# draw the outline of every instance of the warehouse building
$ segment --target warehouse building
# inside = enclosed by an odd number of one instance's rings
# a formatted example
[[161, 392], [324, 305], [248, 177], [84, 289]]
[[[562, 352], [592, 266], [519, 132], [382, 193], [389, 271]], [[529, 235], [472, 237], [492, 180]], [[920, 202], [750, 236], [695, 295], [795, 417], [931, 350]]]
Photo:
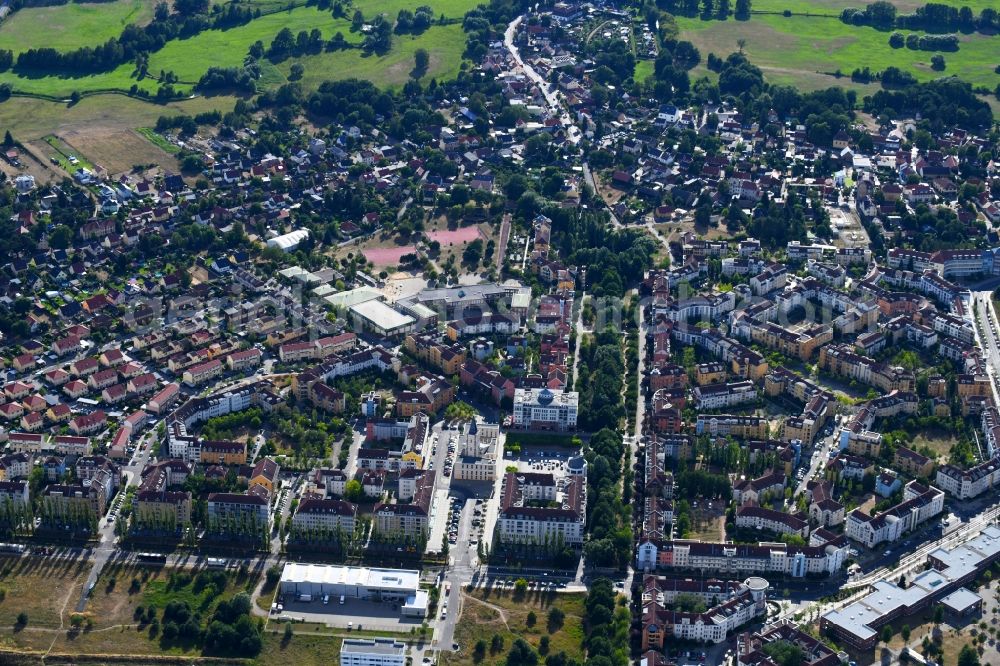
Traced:
[[296, 596], [309, 595], [314, 599], [326, 595], [371, 601], [392, 601], [400, 603], [400, 611], [403, 616], [422, 617], [427, 615], [428, 593], [419, 588], [419, 571], [407, 570], [313, 564], [286, 563], [280, 581], [281, 593]]

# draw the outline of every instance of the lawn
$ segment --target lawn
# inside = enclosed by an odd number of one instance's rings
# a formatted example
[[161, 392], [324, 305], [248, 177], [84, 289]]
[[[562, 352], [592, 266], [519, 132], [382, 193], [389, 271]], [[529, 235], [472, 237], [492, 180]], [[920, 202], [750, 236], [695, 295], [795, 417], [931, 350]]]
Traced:
[[289, 641], [283, 640], [283, 630], [268, 629], [265, 633], [263, 650], [252, 663], [262, 666], [273, 666], [277, 664], [290, 664], [296, 666], [326, 666], [339, 663], [339, 657], [342, 641], [342, 637], [326, 636], [305, 636], [297, 634]]
[[[953, 53], [943, 53], [946, 63], [945, 72], [935, 72], [929, 67], [933, 52], [891, 48], [888, 43], [889, 33], [871, 28], [845, 25], [838, 18], [770, 15], [754, 15], [750, 21], [703, 21], [698, 18], [679, 17], [677, 21], [684, 38], [691, 41], [701, 50], [703, 62], [709, 52], [723, 57], [738, 49], [737, 40], [746, 39], [745, 52], [754, 64], [761, 67], [769, 81], [813, 89], [838, 85], [873, 92], [877, 85], [861, 86], [850, 82], [849, 76], [852, 69], [868, 67], [873, 71], [880, 71], [890, 65], [910, 72], [921, 81], [945, 75], [955, 75], [974, 84], [986, 85], [992, 89], [1000, 80], [994, 69], [997, 63], [998, 37], [977, 34], [959, 35], [961, 49]], [[845, 76], [839, 79], [829, 74], [839, 69]], [[708, 71], [701, 65], [694, 74], [703, 74]]]
[[0, 25], [0, 49], [11, 50], [15, 55], [30, 48], [49, 47], [62, 51], [70, 50], [85, 46], [95, 46], [120, 35], [124, 27], [130, 24], [144, 24], [151, 20], [156, 0], [116, 0], [112, 2], [81, 3], [76, 2], [44, 7], [26, 7], [18, 10]]
[[53, 135], [45, 136], [43, 140], [48, 147], [46, 151], [49, 157], [57, 162], [60, 167], [69, 174], [73, 174], [80, 168], [93, 172], [95, 171], [95, 166], [78, 151], [57, 136]]
[[71, 609], [79, 598], [90, 564], [84, 560], [69, 562], [62, 558], [58, 560], [31, 558], [23, 558], [19, 560], [0, 560], [0, 587], [3, 591], [3, 598], [0, 602], [0, 627], [11, 627], [18, 614], [23, 611], [29, 615], [29, 626], [56, 628], [60, 627], [60, 616], [65, 606]]
[[[584, 662], [582, 646], [584, 636], [583, 619], [585, 594], [534, 593], [529, 591], [523, 598], [514, 596], [512, 591], [488, 591], [478, 590], [470, 594], [463, 591], [462, 609], [455, 631], [455, 640], [462, 647], [458, 653], [442, 652], [441, 663], [447, 665], [469, 665], [473, 664], [498, 665], [505, 663], [507, 652], [516, 638], [522, 638], [537, 649], [542, 637], [549, 636], [549, 653], [554, 654], [563, 651], [571, 658]], [[504, 649], [494, 654], [488, 648], [481, 662], [474, 661], [474, 644], [481, 639], [489, 645], [494, 634], [503, 637]], [[547, 617], [551, 607], [558, 607], [566, 614], [562, 626], [548, 627]], [[533, 611], [537, 621], [528, 627], [528, 616]]]
[[958, 442], [957, 438], [951, 433], [944, 430], [926, 430], [915, 434], [910, 448], [926, 447], [930, 448], [937, 456], [939, 462], [947, 460], [951, 452], [952, 447]]
[[180, 151], [180, 147], [166, 140], [161, 134], [157, 133], [153, 128], [142, 127], [135, 130], [138, 134], [144, 137], [150, 142], [165, 152], [175, 154]]
[[654, 69], [655, 63], [651, 60], [637, 60], [635, 64], [634, 74], [633, 77], [636, 82], [642, 82], [654, 74]]

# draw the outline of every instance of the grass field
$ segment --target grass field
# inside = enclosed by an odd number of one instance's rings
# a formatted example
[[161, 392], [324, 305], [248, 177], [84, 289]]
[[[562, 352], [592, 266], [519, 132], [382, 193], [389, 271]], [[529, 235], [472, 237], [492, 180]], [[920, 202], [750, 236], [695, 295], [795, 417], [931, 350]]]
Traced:
[[[888, 66], [895, 66], [912, 73], [918, 80], [928, 80], [945, 75], [955, 75], [974, 84], [985, 85], [992, 89], [1000, 80], [994, 69], [999, 61], [1000, 37], [977, 34], [960, 35], [960, 50], [953, 53], [943, 53], [946, 63], [945, 72], [935, 72], [929, 67], [933, 52], [891, 48], [888, 43], [889, 33], [871, 28], [845, 25], [838, 18], [770, 15], [755, 15], [748, 21], [703, 21], [698, 18], [679, 17], [677, 21], [683, 37], [696, 45], [705, 59], [710, 52], [723, 58], [738, 49], [738, 39], [746, 40], [745, 52], [754, 64], [761, 67], [770, 82], [796, 85], [808, 90], [838, 85], [861, 90], [876, 91], [877, 85], [862, 86], [851, 84], [849, 76], [852, 69], [868, 67], [877, 72]], [[826, 74], [839, 70], [846, 75], [839, 79]], [[702, 64], [694, 74], [707, 73]], [[810, 4], [802, 1], [793, 4]]]
[[953, 434], [943, 430], [927, 430], [916, 434], [913, 439], [911, 447], [920, 447], [927, 446], [937, 454], [938, 461], [947, 461], [953, 446], [959, 442]]
[[29, 626], [56, 628], [60, 627], [60, 615], [67, 603], [73, 605], [80, 595], [90, 564], [83, 560], [68, 563], [64, 558], [57, 561], [24, 558], [16, 561], [2, 560], [3, 568], [0, 572], [0, 589], [4, 590], [3, 599], [0, 603], [0, 627], [11, 628], [19, 612], [26, 612], [29, 617]]
[[635, 65], [634, 78], [636, 82], [642, 82], [646, 79], [654, 74], [654, 61], [650, 60], [638, 60]]
[[136, 130], [137, 134], [143, 137], [163, 151], [172, 154], [180, 153], [180, 147], [168, 141], [161, 135], [151, 128], [147, 128], [143, 127]]
[[[571, 658], [584, 662], [582, 649], [584, 601], [584, 594], [529, 593], [523, 598], [514, 598], [512, 591], [477, 591], [471, 594], [464, 593], [461, 614], [455, 630], [455, 640], [463, 647], [458, 653], [442, 652], [441, 663], [450, 666], [478, 664], [489, 666], [505, 663], [506, 653], [516, 638], [522, 638], [537, 649], [542, 636], [549, 636], [549, 653], [554, 654], [563, 651]], [[481, 662], [474, 659], [474, 644], [481, 639], [489, 645], [494, 632], [504, 639], [504, 650], [493, 654], [488, 648]], [[547, 621], [548, 612], [553, 607], [558, 607], [566, 614], [562, 627], [549, 627]], [[533, 611], [537, 621], [529, 627], [528, 616]]]
[[381, 87], [399, 88], [408, 80], [414, 67], [414, 54], [419, 47], [428, 51], [430, 62], [427, 72], [421, 77], [421, 81], [428, 81], [432, 78], [442, 80], [455, 78], [459, 71], [465, 44], [464, 34], [461, 25], [434, 26], [419, 36], [394, 36], [392, 49], [385, 56], [365, 55], [360, 50], [353, 50], [325, 53], [287, 61], [276, 66], [286, 78], [293, 62], [301, 63], [305, 70], [302, 82], [305, 87], [314, 88], [325, 80], [355, 77], [369, 80]]
[[[187, 94], [209, 66], [234, 67], [242, 64], [250, 46], [259, 39], [267, 46], [284, 27], [296, 32], [318, 28], [327, 40], [340, 31], [349, 43], [360, 43], [361, 35], [350, 31], [350, 20], [333, 18], [331, 11], [322, 11], [314, 6], [303, 6], [262, 16], [244, 25], [225, 30], [208, 30], [186, 39], [172, 41], [150, 57], [149, 72], [172, 71], [181, 80], [175, 89]], [[314, 86], [324, 80], [355, 76], [368, 78], [378, 85], [399, 87], [411, 76], [414, 52], [421, 47], [430, 53], [430, 65], [424, 78], [451, 78], [458, 74], [465, 39], [459, 24], [435, 25], [420, 36], [396, 35], [389, 54], [369, 57], [356, 50], [321, 54], [274, 64], [264, 61], [260, 87], [269, 88], [285, 83], [292, 64], [300, 60], [306, 67], [305, 86]], [[20, 51], [33, 46], [51, 46], [63, 50], [96, 45], [119, 33], [125, 24], [149, 20], [153, 0], [120, 0], [99, 5], [101, 14], [93, 14], [91, 5], [70, 4], [16, 12], [0, 29], [0, 47]], [[112, 70], [88, 75], [23, 75], [10, 71], [0, 73], [0, 83], [9, 83], [15, 91], [66, 98], [73, 93], [130, 89], [133, 85], [154, 94], [160, 83], [154, 78], [137, 79], [134, 64], [126, 63]], [[475, 3], [471, 0], [358, 0], [352, 4], [370, 18], [382, 13], [394, 18], [400, 9], [429, 4], [439, 16], [458, 19]], [[232, 103], [227, 98], [208, 107], [229, 111]], [[263, 0], [254, 3], [266, 10], [274, 8], [274, 3]], [[50, 12], [33, 17], [29, 12]], [[51, 25], [57, 26], [53, 35], [49, 35]]]
[[43, 142], [47, 147], [45, 151], [49, 158], [56, 161], [61, 168], [69, 174], [74, 174], [77, 170], [82, 168], [92, 172], [95, 171], [95, 165], [91, 162], [76, 149], [55, 135], [50, 135], [43, 138]]
[[53, 132], [59, 133], [75, 129], [91, 129], [97, 127], [107, 130], [118, 130], [125, 131], [134, 126], [152, 126], [160, 115], [195, 114], [216, 109], [231, 110], [236, 100], [232, 97], [198, 98], [162, 105], [144, 102], [120, 95], [103, 95], [84, 98], [77, 104], [68, 108], [63, 104], [28, 98], [13, 97], [0, 105], [0, 125], [9, 129], [18, 140], [34, 140]]
[[253, 663], [263, 666], [273, 666], [277, 664], [288, 664], [296, 666], [327, 666], [338, 663], [343, 638], [331, 636], [308, 636], [296, 635], [289, 641], [283, 641], [282, 631], [270, 630], [265, 633], [263, 650]]
[[0, 25], [0, 49], [11, 50], [16, 54], [30, 48], [49, 47], [62, 51], [101, 44], [111, 37], [118, 37], [124, 27], [130, 24], [145, 24], [152, 19], [155, 0], [116, 0], [112, 2], [86, 3], [70, 2], [66, 4], [43, 7], [31, 7], [19, 9]]
[[[782, 12], [787, 9], [795, 13], [822, 13], [839, 14], [844, 8], [851, 7], [862, 8], [870, 2], [866, 1], [850, 0], [754, 0], [752, 4], [752, 11]], [[994, 0], [934, 0], [940, 4], [956, 7], [968, 6], [977, 14], [984, 8], [996, 6]], [[917, 7], [926, 4], [926, 0], [891, 0], [892, 5], [896, 6], [898, 14], [912, 13]]]
[[245, 25], [226, 30], [207, 30], [188, 39], [170, 41], [162, 50], [152, 54], [149, 63], [149, 71], [156, 72], [163, 70], [173, 71], [183, 83], [195, 83], [210, 65], [228, 67], [241, 65], [251, 45], [258, 39], [268, 46], [278, 32], [286, 27], [296, 34], [302, 30], [321, 29], [324, 39], [332, 38], [338, 30], [350, 41], [358, 42], [360, 38], [350, 31], [350, 20], [334, 19], [330, 13], [322, 11], [315, 7], [299, 7], [292, 10], [263, 16]]

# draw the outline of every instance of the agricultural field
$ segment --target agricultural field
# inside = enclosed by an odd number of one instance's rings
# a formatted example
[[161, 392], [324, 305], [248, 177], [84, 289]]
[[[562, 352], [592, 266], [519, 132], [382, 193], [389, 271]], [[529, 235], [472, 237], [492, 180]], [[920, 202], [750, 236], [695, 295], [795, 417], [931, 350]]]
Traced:
[[[994, 69], [1000, 62], [1000, 37], [977, 33], [959, 34], [960, 46], [958, 52], [942, 52], [947, 67], [943, 72], [932, 71], [929, 59], [938, 52], [891, 48], [888, 42], [890, 32], [864, 26], [853, 26], [842, 23], [838, 17], [840, 10], [849, 5], [860, 6], [864, 4], [837, 0], [826, 2], [768, 0], [752, 4], [755, 12], [774, 11], [774, 15], [756, 13], [747, 21], [706, 21], [696, 17], [676, 17], [682, 38], [689, 40], [701, 51], [703, 60], [694, 75], [711, 74], [703, 65], [708, 52], [724, 57], [738, 49], [738, 40], [745, 40], [745, 52], [752, 62], [762, 69], [770, 82], [793, 85], [809, 90], [839, 85], [868, 95], [878, 89], [878, 84], [855, 84], [849, 79], [852, 69], [869, 67], [873, 72], [893, 66], [912, 73], [918, 80], [924, 81], [947, 75], [954, 75], [975, 85], [982, 85], [992, 89], [1000, 80]], [[786, 7], [794, 13], [789, 18], [780, 14]], [[839, 79], [831, 75], [838, 70], [845, 75]], [[905, 36], [913, 31], [900, 30]]]

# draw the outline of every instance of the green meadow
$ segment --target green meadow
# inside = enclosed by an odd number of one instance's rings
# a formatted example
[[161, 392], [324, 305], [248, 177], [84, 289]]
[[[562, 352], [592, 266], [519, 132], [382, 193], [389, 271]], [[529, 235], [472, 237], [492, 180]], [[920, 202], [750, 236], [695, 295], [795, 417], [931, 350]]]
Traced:
[[86, 46], [96, 46], [120, 35], [124, 27], [130, 24], [146, 24], [152, 19], [155, 0], [116, 0], [112, 2], [84, 3], [71, 2], [67, 4], [42, 7], [26, 7], [16, 11], [0, 24], [0, 49], [12, 51], [16, 54], [31, 48], [50, 47], [63, 52]]
[[[459, 71], [465, 40], [460, 24], [434, 25], [420, 35], [393, 35], [393, 47], [384, 55], [367, 55], [356, 49], [292, 58], [275, 64], [263, 59], [260, 86], [266, 89], [286, 82], [292, 64], [299, 62], [306, 68], [302, 84], [313, 88], [325, 80], [352, 77], [367, 78], [378, 85], [398, 87], [405, 83], [413, 69], [414, 53], [419, 47], [429, 51], [430, 64], [423, 78], [452, 79]], [[318, 28], [327, 40], [340, 31], [349, 43], [360, 44], [362, 35], [351, 32], [350, 19], [334, 18], [330, 11], [322, 11], [314, 6], [301, 6], [264, 15], [244, 25], [224, 30], [207, 30], [189, 38], [173, 40], [149, 57], [148, 72], [158, 76], [161, 71], [172, 71], [180, 79], [175, 88], [187, 94], [209, 66], [234, 67], [242, 64], [251, 45], [258, 40], [268, 46], [278, 32], [287, 27], [294, 33]], [[129, 22], [147, 23], [152, 14], [153, 0], [120, 0], [96, 5], [71, 4], [19, 10], [0, 26], [0, 47], [19, 52], [31, 47], [48, 46], [63, 50], [96, 45], [119, 34]], [[61, 74], [23, 75], [10, 71], [0, 73], [0, 83], [8, 83], [18, 92], [67, 98], [75, 91], [83, 93], [98, 91], [127, 91], [133, 84], [154, 94], [160, 83], [154, 78], [137, 79], [134, 65], [128, 62], [111, 71], [85, 75]], [[368, 20], [382, 13], [392, 19], [404, 8], [413, 10], [424, 4], [433, 7], [436, 18], [460, 19], [474, 4], [473, 0], [356, 0], [348, 10], [360, 9]], [[252, 3], [267, 11], [277, 6], [272, 0], [258, 0]]]
[[[893, 66], [910, 72], [919, 80], [928, 80], [942, 76], [955, 75], [975, 85], [984, 85], [992, 90], [1000, 81], [994, 69], [1000, 62], [1000, 36], [988, 36], [977, 33], [959, 34], [960, 48], [955, 52], [942, 52], [947, 67], [940, 73], [931, 69], [929, 60], [938, 52], [891, 48], [888, 43], [890, 33], [868, 27], [846, 25], [837, 18], [818, 16], [791, 16], [754, 14], [749, 21], [704, 21], [698, 18], [676, 17], [682, 38], [693, 42], [702, 53], [702, 65], [693, 73], [698, 76], [707, 72], [703, 64], [709, 52], [724, 57], [739, 49], [739, 40], [745, 40], [744, 51], [753, 63], [762, 69], [769, 81], [793, 85], [809, 90], [837, 85], [850, 85], [850, 71], [867, 67], [874, 72]], [[793, 12], [826, 4], [796, 0], [790, 3]], [[781, 7], [779, 0], [766, 0], [765, 6]], [[830, 75], [838, 70], [845, 76], [839, 79]], [[754, 2], [754, 10], [759, 11], [761, 2]]]

